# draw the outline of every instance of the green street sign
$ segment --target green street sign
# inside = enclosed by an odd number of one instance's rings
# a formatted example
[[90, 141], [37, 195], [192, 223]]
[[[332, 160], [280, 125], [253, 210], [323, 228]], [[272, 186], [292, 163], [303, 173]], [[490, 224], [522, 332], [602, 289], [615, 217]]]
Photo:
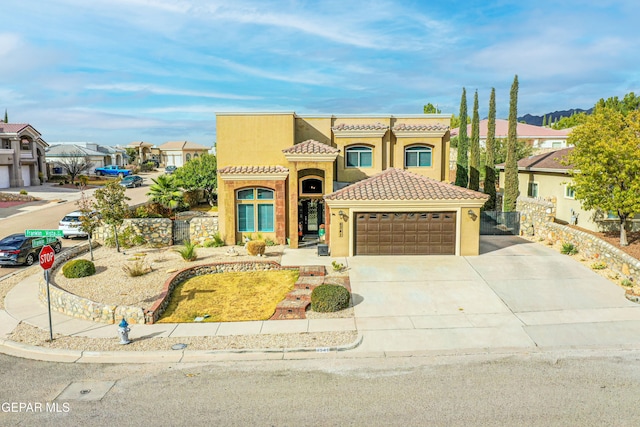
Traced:
[[28, 237], [63, 237], [63, 231], [58, 229], [52, 230], [43, 230], [27, 229], [29, 230], [25, 230], [25, 236]]
[[47, 244], [52, 243], [57, 241], [56, 237], [43, 237], [45, 238], [40, 238], [32, 240], [32, 247], [34, 248], [43, 246]]

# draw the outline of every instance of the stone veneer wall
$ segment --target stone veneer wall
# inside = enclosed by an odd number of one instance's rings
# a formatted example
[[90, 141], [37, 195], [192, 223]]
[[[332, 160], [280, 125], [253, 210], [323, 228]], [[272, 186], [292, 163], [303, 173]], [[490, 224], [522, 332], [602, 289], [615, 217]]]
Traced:
[[159, 297], [153, 305], [145, 313], [147, 323], [151, 324], [156, 322], [164, 312], [170, 300], [170, 296], [174, 288], [182, 282], [191, 278], [203, 275], [230, 272], [264, 271], [275, 270], [297, 270], [299, 267], [283, 267], [278, 263], [271, 261], [258, 261], [254, 262], [248, 261], [243, 262], [228, 262], [200, 265], [183, 269], [177, 272], [168, 278]]
[[[135, 234], [140, 235], [145, 238], [147, 244], [155, 247], [166, 246], [171, 246], [173, 241], [173, 224], [171, 220], [167, 218], [136, 218], [134, 219], [125, 219], [119, 230], [125, 230], [128, 226], [132, 228]], [[190, 242], [201, 245], [204, 241], [212, 239], [214, 234], [218, 233], [218, 218], [216, 214], [215, 216], [209, 216], [195, 217], [190, 220]], [[105, 239], [112, 235], [112, 230], [111, 226], [101, 226], [94, 232], [93, 237], [99, 243], [104, 244]]]
[[40, 200], [39, 198], [29, 195], [20, 194], [8, 193], [0, 192], [0, 201], [26, 201], [28, 202], [33, 201]]
[[[58, 287], [52, 280], [53, 272], [59, 267], [69, 260], [90, 250], [87, 242], [56, 255], [54, 263], [50, 272], [49, 287], [52, 309], [73, 317], [104, 323], [111, 324], [115, 323], [118, 319], [125, 318], [129, 324], [144, 323], [144, 313], [142, 309], [138, 307], [111, 305], [92, 301], [68, 292]], [[47, 302], [47, 290], [46, 281], [43, 276], [39, 283], [39, 298], [45, 305]]]
[[615, 247], [591, 234], [568, 226], [555, 223], [555, 200], [546, 200], [526, 198], [518, 198], [516, 209], [521, 212], [521, 229], [523, 233], [532, 236], [536, 236], [553, 243], [559, 242], [572, 244], [584, 257], [595, 259], [606, 264], [609, 269], [636, 283], [640, 280], [640, 260], [632, 257]]
[[190, 220], [190, 239], [191, 243], [200, 244], [204, 243], [207, 240], [212, 240], [214, 235], [218, 232], [218, 217], [217, 214], [215, 216], [195, 217]]

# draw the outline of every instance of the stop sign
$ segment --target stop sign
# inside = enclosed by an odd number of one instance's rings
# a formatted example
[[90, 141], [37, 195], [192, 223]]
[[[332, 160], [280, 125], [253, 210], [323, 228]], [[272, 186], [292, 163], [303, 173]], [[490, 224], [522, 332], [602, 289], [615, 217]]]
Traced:
[[45, 270], [47, 270], [51, 268], [54, 261], [54, 255], [55, 253], [51, 246], [47, 245], [41, 249], [39, 257], [40, 262], [40, 266]]

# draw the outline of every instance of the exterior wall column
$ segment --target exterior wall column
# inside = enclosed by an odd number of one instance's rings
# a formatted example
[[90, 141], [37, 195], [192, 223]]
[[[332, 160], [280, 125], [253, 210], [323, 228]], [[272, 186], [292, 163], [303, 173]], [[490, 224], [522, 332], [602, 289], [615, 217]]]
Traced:
[[290, 240], [290, 248], [298, 248], [298, 196], [299, 192], [298, 185], [298, 166], [296, 162], [291, 162], [289, 168], [290, 168], [289, 181], [289, 219], [288, 236]]
[[31, 143], [31, 147], [32, 157], [34, 159], [35, 163], [28, 165], [29, 169], [31, 185], [40, 185], [40, 180], [38, 176], [38, 160], [37, 147], [37, 143], [34, 139]]
[[20, 157], [21, 150], [20, 143], [20, 138], [11, 138], [11, 147], [14, 153], [13, 156], [13, 162], [10, 173], [10, 187], [20, 187], [24, 186], [24, 182], [22, 178], [21, 164]]

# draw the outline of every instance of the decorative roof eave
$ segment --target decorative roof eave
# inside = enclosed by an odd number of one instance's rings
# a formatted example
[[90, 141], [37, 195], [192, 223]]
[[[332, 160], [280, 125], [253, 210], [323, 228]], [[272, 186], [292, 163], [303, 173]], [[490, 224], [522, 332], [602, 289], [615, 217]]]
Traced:
[[431, 137], [431, 138], [435, 137], [442, 138], [448, 131], [448, 129], [442, 130], [423, 130], [419, 131], [415, 130], [410, 131], [404, 130], [399, 130], [393, 129], [394, 135], [398, 138], [406, 138], [410, 137], [414, 138], [419, 137], [423, 138], [426, 137]]
[[289, 174], [289, 169], [278, 165], [279, 166], [269, 166], [263, 167], [259, 166], [235, 167], [228, 167], [217, 169], [221, 179], [227, 181], [251, 181], [255, 180], [278, 181], [285, 180]]
[[447, 209], [454, 210], [461, 207], [470, 208], [474, 207], [479, 208], [485, 204], [488, 198], [477, 199], [458, 199], [436, 200], [359, 200], [337, 199], [325, 199], [325, 203], [331, 208], [353, 209], [353, 211], [381, 211], [417, 211], [433, 209]]
[[334, 162], [338, 155], [337, 151], [336, 153], [328, 153], [324, 154], [314, 153], [307, 154], [299, 153], [285, 154], [285, 158], [290, 162], [301, 162], [305, 161], [312, 162]]
[[338, 130], [332, 129], [335, 136], [339, 138], [361, 138], [372, 137], [381, 138], [387, 133], [388, 129], [376, 130], [372, 129], [366, 130]]

